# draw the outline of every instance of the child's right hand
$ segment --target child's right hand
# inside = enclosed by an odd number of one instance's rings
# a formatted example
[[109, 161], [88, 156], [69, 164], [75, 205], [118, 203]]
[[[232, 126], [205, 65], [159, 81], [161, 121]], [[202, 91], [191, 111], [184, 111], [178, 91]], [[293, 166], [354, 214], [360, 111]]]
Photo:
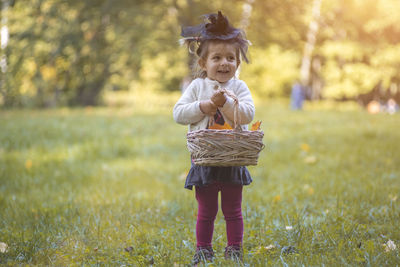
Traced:
[[211, 98], [211, 100], [216, 106], [220, 107], [224, 106], [224, 105], [226, 101], [226, 97], [224, 93], [225, 92], [221, 90], [217, 90], [219, 91], [215, 92]]
[[210, 100], [200, 101], [200, 110], [205, 114], [209, 116], [214, 116], [216, 114], [217, 110], [217, 106]]

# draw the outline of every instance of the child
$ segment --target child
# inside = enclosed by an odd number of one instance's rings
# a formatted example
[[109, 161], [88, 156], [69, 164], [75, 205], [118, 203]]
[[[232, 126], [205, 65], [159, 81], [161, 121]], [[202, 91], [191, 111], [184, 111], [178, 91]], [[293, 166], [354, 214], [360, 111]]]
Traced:
[[[204, 16], [211, 22], [192, 27], [184, 28], [181, 33], [190, 49], [194, 43], [198, 45], [196, 52], [198, 57], [195, 75], [196, 79], [192, 81], [174, 107], [173, 114], [175, 121], [180, 124], [189, 125], [189, 131], [208, 128], [209, 119], [213, 118], [215, 122], [221, 125], [227, 123], [232, 126], [234, 118], [234, 100], [225, 93], [220, 88], [230, 91], [237, 96], [239, 102], [240, 124], [243, 129], [247, 129], [249, 124], [253, 119], [255, 111], [254, 104], [249, 90], [246, 84], [234, 76], [241, 62], [241, 58], [248, 62], [246, 55], [248, 44], [243, 32], [231, 26], [225, 16], [219, 13]], [[207, 167], [193, 164], [193, 162], [186, 180], [185, 188], [190, 189], [195, 186], [195, 193], [198, 204], [198, 212], [196, 228], [197, 249], [193, 259], [194, 265], [206, 260], [212, 261], [214, 257], [212, 246], [212, 238], [215, 220], [218, 210], [218, 193], [221, 192], [221, 204], [226, 223], [227, 239], [228, 243], [225, 252], [225, 259], [243, 260], [242, 244], [243, 236], [243, 221], [241, 207], [243, 185], [248, 185], [253, 181], [246, 167]]]

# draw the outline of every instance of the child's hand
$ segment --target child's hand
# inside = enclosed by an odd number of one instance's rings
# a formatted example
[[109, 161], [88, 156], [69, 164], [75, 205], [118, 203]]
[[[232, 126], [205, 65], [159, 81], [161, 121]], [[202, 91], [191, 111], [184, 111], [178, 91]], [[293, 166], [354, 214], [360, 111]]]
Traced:
[[226, 100], [226, 97], [223, 91], [221, 90], [217, 90], [219, 91], [215, 92], [211, 98], [211, 100], [217, 107], [221, 107], [225, 104]]
[[200, 108], [203, 113], [209, 116], [214, 116], [216, 114], [217, 110], [217, 106], [210, 100], [200, 101]]

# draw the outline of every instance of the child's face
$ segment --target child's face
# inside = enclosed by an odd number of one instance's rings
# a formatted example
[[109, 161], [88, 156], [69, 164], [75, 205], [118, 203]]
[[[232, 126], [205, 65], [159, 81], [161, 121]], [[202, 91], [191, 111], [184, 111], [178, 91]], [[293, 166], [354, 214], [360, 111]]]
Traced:
[[236, 55], [236, 47], [234, 44], [218, 42], [218, 43], [213, 42], [208, 45], [208, 51], [206, 60], [200, 59], [199, 63], [203, 70], [206, 71], [208, 78], [223, 83], [228, 81], [234, 76], [238, 66], [238, 63]]

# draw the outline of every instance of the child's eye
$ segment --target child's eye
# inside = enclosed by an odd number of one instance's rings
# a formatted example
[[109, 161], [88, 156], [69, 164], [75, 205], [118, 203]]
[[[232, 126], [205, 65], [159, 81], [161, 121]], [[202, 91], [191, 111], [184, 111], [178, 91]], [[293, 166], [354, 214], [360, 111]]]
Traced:
[[218, 56], [214, 56], [213, 59], [215, 60], [219, 60], [221, 58]]
[[231, 56], [229, 57], [228, 58], [229, 61], [234, 61], [235, 59], [235, 57]]

